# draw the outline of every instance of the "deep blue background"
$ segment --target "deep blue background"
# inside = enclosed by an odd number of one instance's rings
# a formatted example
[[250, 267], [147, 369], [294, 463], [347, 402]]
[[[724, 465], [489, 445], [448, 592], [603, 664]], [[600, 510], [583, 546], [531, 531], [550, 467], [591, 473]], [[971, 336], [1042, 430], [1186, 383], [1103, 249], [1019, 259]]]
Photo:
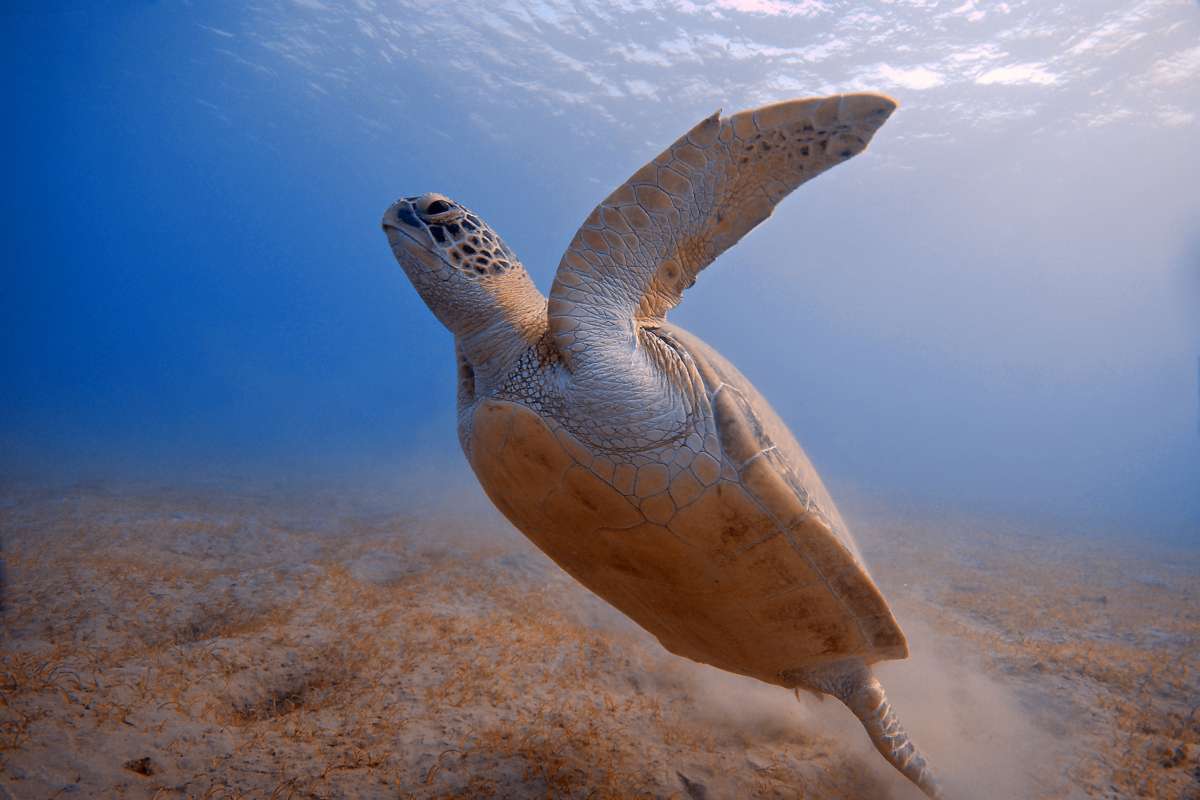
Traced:
[[[520, 254], [541, 287], [547, 288], [560, 252], [591, 205], [682, 130], [721, 103], [734, 110], [759, 95], [714, 84], [708, 98], [599, 108], [508, 102], [500, 89], [489, 106], [455, 89], [465, 78], [447, 65], [453, 50], [414, 31], [408, 56], [338, 74], [339, 49], [325, 49], [321, 88], [290, 51], [263, 48], [262, 21], [235, 4], [116, 3], [56, 8], [20, 2], [0, 13], [0, 66], [9, 110], [3, 132], [7, 179], [2, 201], [4, 272], [0, 430], [3, 470], [13, 476], [363, 475], [400, 472], [420, 460], [463, 471], [453, 431], [453, 362], [450, 341], [395, 267], [377, 223], [394, 196], [440, 190], [481, 212]], [[802, 189], [762, 228], [703, 276], [674, 318], [719, 346], [768, 393], [834, 488], [1189, 536], [1200, 530], [1200, 433], [1196, 419], [1200, 280], [1197, 127], [1112, 126], [1051, 131], [1043, 118], [990, 127], [923, 108], [920, 94], [904, 107], [867, 155]], [[316, 12], [284, 3], [269, 6], [288, 22]], [[1059, 88], [1061, 104], [1091, 102]], [[951, 138], [921, 137], [940, 126], [953, 129]], [[1185, 84], [1177, 101], [1195, 100], [1195, 88]], [[327, 40], [340, 30], [313, 23]]]

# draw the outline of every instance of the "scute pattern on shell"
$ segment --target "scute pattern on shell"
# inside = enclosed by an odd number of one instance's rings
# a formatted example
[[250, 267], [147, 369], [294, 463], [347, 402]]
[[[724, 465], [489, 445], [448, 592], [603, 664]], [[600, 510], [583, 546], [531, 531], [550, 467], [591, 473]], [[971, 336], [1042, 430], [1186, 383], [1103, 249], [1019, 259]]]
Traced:
[[473, 405], [472, 464], [495, 505], [567, 571], [655, 634], [672, 652], [785, 686], [788, 674], [809, 664], [856, 655], [868, 662], [906, 654], [904, 638], [857, 555], [850, 537], [806, 457], [793, 467], [782, 455], [795, 441], [778, 443], [768, 434], [770, 407], [732, 366], [694, 336], [665, 324], [655, 335], [671, 341], [670, 352], [687, 352], [702, 380], [704, 419], [686, 436], [633, 455], [582, 441], [572, 430], [574, 416], [555, 372], [562, 367], [542, 341], [523, 358], [507, 394]]

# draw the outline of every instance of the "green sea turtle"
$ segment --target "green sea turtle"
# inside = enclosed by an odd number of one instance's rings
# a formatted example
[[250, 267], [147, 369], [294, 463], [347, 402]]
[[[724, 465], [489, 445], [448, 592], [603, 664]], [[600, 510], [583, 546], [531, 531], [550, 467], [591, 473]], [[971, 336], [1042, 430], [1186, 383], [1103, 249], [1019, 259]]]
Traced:
[[439, 193], [399, 199], [381, 221], [395, 256], [432, 312], [455, 335], [458, 365], [458, 433], [468, 460], [487, 494], [508, 519], [568, 573], [648, 630], [672, 653], [770, 683], [836, 696], [861, 720], [880, 754], [931, 797], [938, 796], [932, 772], [899, 723], [869, 665], [907, 656], [907, 642], [813, 466], [787, 427], [746, 378], [702, 340], [664, 320], [702, 269], [772, 213], [774, 206], [798, 185], [861, 152], [896, 106], [888, 97], [865, 93], [789, 101], [702, 121], [605, 199], [581, 225], [561, 261], [547, 302], [511, 250], [477, 215]]

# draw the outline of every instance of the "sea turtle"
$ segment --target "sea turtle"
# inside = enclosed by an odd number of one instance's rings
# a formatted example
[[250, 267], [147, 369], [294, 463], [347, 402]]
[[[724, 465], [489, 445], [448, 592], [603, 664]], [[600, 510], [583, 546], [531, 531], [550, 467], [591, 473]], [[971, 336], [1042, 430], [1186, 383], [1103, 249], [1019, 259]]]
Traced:
[[510, 521], [568, 573], [649, 631], [672, 653], [774, 684], [836, 696], [861, 720], [880, 754], [931, 797], [938, 796], [932, 773], [893, 713], [870, 664], [908, 656], [906, 640], [817, 473], [790, 431], [750, 382], [710, 346], [664, 319], [703, 268], [771, 214], [775, 205], [800, 184], [859, 153], [896, 107], [883, 95], [863, 93], [787, 101], [723, 117], [717, 112], [699, 123], [605, 199], [577, 231], [558, 267], [547, 302], [512, 251], [480, 217], [440, 193], [399, 199], [381, 220], [395, 256], [431, 311], [455, 336], [458, 366], [458, 433], [466, 456], [488, 496]]

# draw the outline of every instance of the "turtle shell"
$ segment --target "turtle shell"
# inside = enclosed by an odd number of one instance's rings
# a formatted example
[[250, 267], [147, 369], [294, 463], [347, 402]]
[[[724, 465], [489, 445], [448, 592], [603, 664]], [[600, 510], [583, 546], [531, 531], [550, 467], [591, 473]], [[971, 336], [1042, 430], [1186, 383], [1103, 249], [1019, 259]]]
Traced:
[[563, 569], [650, 632], [672, 653], [782, 686], [796, 685], [795, 674], [819, 664], [857, 656], [867, 663], [907, 656], [906, 640], [806, 454], [767, 402], [735, 368], [701, 340], [671, 325], [655, 331], [692, 360], [711, 404], [713, 434], [691, 436], [645, 463], [620, 462], [586, 447], [557, 422], [519, 403], [490, 399], [477, 404], [470, 424], [469, 458], [487, 494], [505, 516]]

